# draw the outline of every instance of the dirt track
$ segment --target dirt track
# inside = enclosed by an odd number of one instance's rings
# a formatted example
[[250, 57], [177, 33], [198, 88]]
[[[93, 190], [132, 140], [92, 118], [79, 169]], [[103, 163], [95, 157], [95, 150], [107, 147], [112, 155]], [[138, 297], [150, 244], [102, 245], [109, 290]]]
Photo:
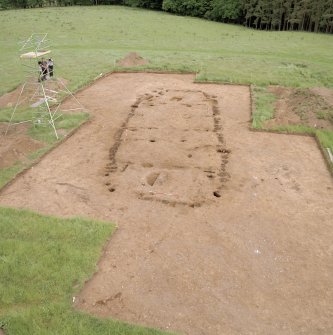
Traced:
[[67, 216], [78, 215], [115, 221], [119, 226], [99, 264], [99, 271], [76, 299], [78, 308], [95, 314], [189, 334], [333, 334], [333, 222], [333, 182], [313, 138], [252, 132], [248, 131], [250, 115], [250, 96], [248, 87], [194, 84], [192, 75], [113, 74], [78, 94], [78, 98], [93, 113], [93, 120], [0, 194], [0, 205], [34, 209], [43, 213]]

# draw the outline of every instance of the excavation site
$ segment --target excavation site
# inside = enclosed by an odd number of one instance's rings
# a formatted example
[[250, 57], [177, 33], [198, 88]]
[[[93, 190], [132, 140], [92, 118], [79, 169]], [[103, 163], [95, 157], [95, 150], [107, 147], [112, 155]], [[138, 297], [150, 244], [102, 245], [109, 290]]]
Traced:
[[[333, 330], [332, 244], [333, 234], [333, 180], [316, 142], [312, 137], [251, 131], [251, 94], [248, 86], [195, 83], [195, 74], [114, 73], [97, 80], [90, 86], [74, 95], [90, 113], [90, 120], [32, 167], [0, 191], [0, 206], [29, 209], [40, 213], [62, 217], [82, 217], [114, 222], [118, 229], [108, 240], [92, 278], [88, 278], [80, 294], [73, 299], [75, 308], [90, 314], [187, 335], [248, 334], [323, 334]], [[69, 109], [74, 102], [71, 97], [64, 103]]]

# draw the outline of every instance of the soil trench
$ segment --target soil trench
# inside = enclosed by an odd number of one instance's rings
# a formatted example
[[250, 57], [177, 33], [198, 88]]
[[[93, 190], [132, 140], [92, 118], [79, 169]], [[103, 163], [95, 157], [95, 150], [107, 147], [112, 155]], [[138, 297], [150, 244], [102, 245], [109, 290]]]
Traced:
[[82, 216], [113, 221], [120, 227], [110, 241], [99, 263], [99, 271], [89, 280], [76, 300], [77, 308], [96, 315], [188, 334], [333, 334], [333, 268], [331, 260], [333, 255], [333, 182], [314, 140], [308, 137], [249, 132], [250, 108], [249, 87], [193, 83], [193, 75], [135, 74], [116, 73], [102, 79], [78, 94], [77, 98], [93, 115], [92, 121], [48, 155], [38, 164], [0, 193], [0, 205], [31, 209], [60, 216]]

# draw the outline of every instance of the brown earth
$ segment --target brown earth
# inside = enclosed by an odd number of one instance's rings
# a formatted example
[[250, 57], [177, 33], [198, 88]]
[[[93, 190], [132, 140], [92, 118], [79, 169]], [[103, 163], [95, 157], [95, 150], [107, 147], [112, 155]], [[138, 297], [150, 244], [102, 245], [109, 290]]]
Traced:
[[76, 298], [76, 307], [92, 314], [194, 335], [239, 334], [333, 334], [333, 328], [333, 223], [333, 181], [314, 139], [309, 137], [249, 132], [250, 110], [250, 93], [248, 87], [193, 83], [193, 75], [123, 74], [117, 73], [102, 79], [76, 96], [93, 114], [92, 121], [48, 155], [38, 164], [0, 193], [0, 205], [32, 209], [43, 213], [64, 216], [83, 216], [115, 222], [119, 227], [108, 243], [99, 263], [97, 272]]
[[274, 118], [266, 122], [265, 124], [268, 128], [281, 125], [299, 125], [299, 124], [311, 127], [321, 129], [333, 130], [333, 90], [324, 88], [302, 89], [295, 89], [276, 86], [270, 86], [269, 91], [277, 96], [277, 100], [275, 104]]
[[13, 107], [15, 104], [19, 96], [23, 86], [23, 84], [21, 84], [14, 90], [1, 96], [0, 97], [0, 108], [6, 108]]
[[128, 54], [122, 59], [118, 61], [117, 61], [116, 65], [118, 66], [125, 67], [132, 67], [144, 65], [148, 64], [149, 62], [150, 61], [146, 60], [136, 53], [135, 52], [131, 52]]
[[[36, 78], [29, 78], [25, 86], [20, 99], [21, 106], [27, 106], [32, 104], [31, 98], [33, 97], [35, 92], [37, 88], [38, 83]], [[21, 91], [24, 84], [21, 84], [14, 90], [1, 96], [0, 97], [0, 108], [9, 108], [14, 107], [20, 96]], [[57, 81], [53, 80], [48, 80], [43, 82], [46, 89], [53, 90], [59, 90], [64, 88], [60, 85]], [[58, 78], [66, 85], [68, 84], [68, 80], [62, 78]], [[51, 96], [54, 96], [54, 93], [50, 92], [46, 92]]]
[[44, 146], [44, 144], [38, 141], [33, 139], [27, 134], [28, 126], [27, 124], [20, 124], [10, 128], [6, 136], [4, 135], [6, 131], [7, 127], [7, 123], [0, 123], [0, 168], [4, 168], [12, 166], [15, 162], [19, 161], [24, 162], [28, 159], [28, 155], [33, 152]]
[[320, 96], [325, 99], [327, 103], [331, 106], [333, 106], [333, 89], [321, 87], [316, 87], [318, 88], [311, 88], [310, 90], [311, 92]]

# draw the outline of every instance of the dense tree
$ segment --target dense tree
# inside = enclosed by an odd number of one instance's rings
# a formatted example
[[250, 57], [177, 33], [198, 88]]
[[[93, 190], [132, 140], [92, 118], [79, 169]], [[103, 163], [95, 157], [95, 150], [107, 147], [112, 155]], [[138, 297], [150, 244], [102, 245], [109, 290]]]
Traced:
[[180, 15], [193, 16], [203, 17], [205, 16], [207, 12], [211, 10], [211, 5], [212, 1], [210, 0], [164, 0], [163, 3], [163, 10], [175, 13]]
[[163, 8], [162, 7], [163, 0], [124, 0], [124, 4], [127, 5], [134, 7], [139, 7], [151, 9], [155, 9], [159, 10]]
[[231, 22], [236, 22], [240, 23], [243, 18], [243, 7], [242, 0], [212, 0], [211, 5], [211, 10], [206, 13], [205, 17], [216, 21]]
[[327, 0], [325, 10], [321, 18], [321, 24], [320, 28], [327, 33], [333, 33], [333, 0]]
[[332, 0], [320, 0], [316, 1], [312, 0], [242, 0], [245, 18], [245, 24], [249, 27], [260, 29], [283, 30], [297, 30], [332, 32], [333, 8]]
[[110, 5], [117, 4], [171, 12], [180, 15], [203, 17], [212, 20], [223, 22], [231, 22], [243, 24], [250, 28], [272, 30], [301, 30], [319, 32], [333, 33], [333, 0], [0, 0], [0, 9], [15, 8], [25, 8], [49, 6], [90, 5]]

